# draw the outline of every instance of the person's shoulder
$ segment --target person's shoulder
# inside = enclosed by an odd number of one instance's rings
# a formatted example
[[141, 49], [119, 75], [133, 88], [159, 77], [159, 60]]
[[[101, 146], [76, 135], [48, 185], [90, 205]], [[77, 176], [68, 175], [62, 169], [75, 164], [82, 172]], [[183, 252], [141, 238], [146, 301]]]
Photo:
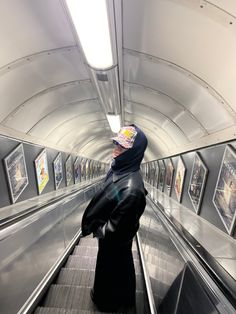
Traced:
[[143, 190], [144, 188], [143, 180], [141, 175], [139, 171], [134, 172], [130, 173], [129, 178], [128, 176], [128, 181], [127, 181], [129, 189], [132, 190]]

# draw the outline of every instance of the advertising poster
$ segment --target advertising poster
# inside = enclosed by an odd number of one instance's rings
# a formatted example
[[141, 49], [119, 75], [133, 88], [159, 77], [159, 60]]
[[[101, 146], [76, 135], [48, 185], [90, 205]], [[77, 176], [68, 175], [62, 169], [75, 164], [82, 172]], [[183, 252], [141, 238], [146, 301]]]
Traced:
[[74, 178], [75, 184], [81, 182], [81, 169], [80, 158], [77, 157], [74, 163]]
[[227, 230], [229, 234], [232, 234], [235, 222], [236, 216], [236, 154], [234, 150], [230, 146], [226, 146], [223, 157], [215, 189], [213, 198], [213, 202], [223, 223]]
[[151, 174], [150, 167], [150, 163], [148, 163], [147, 166], [147, 181], [150, 185], [151, 181]]
[[90, 168], [90, 161], [91, 160], [87, 159], [86, 164], [86, 178], [87, 180], [90, 179], [90, 170], [89, 172]]
[[155, 162], [153, 162], [155, 161], [151, 162], [151, 170], [150, 168], [151, 172], [151, 185], [154, 186], [155, 185], [156, 173]]
[[81, 161], [81, 180], [84, 181], [86, 180], [86, 160], [84, 157]]
[[202, 198], [205, 186], [207, 174], [208, 171], [206, 167], [200, 157], [198, 153], [196, 153], [194, 159], [191, 176], [188, 191], [189, 196], [191, 200], [193, 206], [197, 214], [199, 213]]
[[27, 171], [24, 154], [23, 146], [24, 145], [20, 144], [4, 159], [4, 162], [10, 191], [10, 195], [12, 202], [13, 203], [17, 202], [16, 201], [22, 193], [28, 184], [28, 178]]
[[42, 192], [49, 180], [49, 175], [47, 159], [46, 149], [44, 149], [35, 160], [34, 162], [35, 164], [36, 176], [37, 180], [38, 192], [40, 195]]
[[72, 179], [73, 174], [72, 167], [72, 159], [71, 154], [67, 159], [65, 163], [66, 177], [66, 185], [67, 187], [70, 183]]
[[174, 172], [174, 167], [171, 159], [169, 159], [167, 164], [166, 173], [166, 181], [165, 185], [166, 183], [167, 195], [170, 196], [171, 196], [172, 189], [172, 185]]
[[159, 184], [158, 188], [163, 192], [164, 191], [165, 175], [166, 171], [164, 162], [165, 161], [161, 160], [159, 162], [160, 173], [159, 176]]
[[177, 168], [175, 180], [175, 184], [174, 185], [177, 198], [180, 203], [181, 201], [182, 195], [184, 183], [186, 169], [181, 156], [179, 156]]
[[94, 177], [94, 173], [93, 160], [90, 160], [90, 179], [93, 179]]
[[159, 180], [159, 165], [158, 161], [155, 161], [154, 163], [155, 171], [155, 176], [154, 185], [157, 189], [158, 188]]
[[53, 162], [54, 175], [55, 185], [56, 190], [58, 189], [61, 182], [63, 178], [62, 160], [61, 154], [62, 153], [59, 153]]

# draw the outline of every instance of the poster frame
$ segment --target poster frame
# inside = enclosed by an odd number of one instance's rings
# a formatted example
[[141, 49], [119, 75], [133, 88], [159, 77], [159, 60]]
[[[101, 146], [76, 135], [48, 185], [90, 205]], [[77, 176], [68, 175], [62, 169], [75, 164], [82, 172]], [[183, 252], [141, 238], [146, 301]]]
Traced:
[[[185, 180], [186, 174], [186, 167], [183, 160], [182, 156], [179, 156], [177, 164], [176, 172], [175, 177], [174, 187], [177, 199], [179, 203], [181, 203], [183, 194]], [[184, 169], [184, 171], [181, 177], [181, 180], [180, 193], [178, 193], [176, 185], [176, 181], [179, 171], [179, 166], [181, 162]]]
[[160, 169], [158, 160], [156, 160], [155, 162], [154, 160], [155, 174], [154, 187], [158, 188], [159, 182]]
[[[194, 156], [194, 157], [191, 174], [189, 182], [188, 190], [188, 194], [190, 198], [192, 205], [197, 215], [198, 214], [199, 214], [201, 207], [203, 197], [204, 193], [204, 190], [206, 183], [208, 173], [208, 169], [204, 163], [199, 153], [197, 151]], [[197, 206], [195, 205], [191, 194], [190, 193], [190, 187], [194, 184], [192, 183], [195, 173], [194, 174], [195, 166], [197, 159], [200, 164], [200, 167], [202, 167], [204, 171], [204, 175], [202, 181], [201, 183], [200, 181], [200, 193], [198, 199], [198, 204]]]
[[[173, 182], [175, 170], [173, 162], [171, 158], [168, 158], [167, 161], [166, 171], [165, 184], [166, 189], [168, 193], [166, 194], [170, 197], [171, 197], [172, 191]], [[170, 186], [169, 186], [166, 184], [167, 180], [167, 172], [169, 165], [170, 164], [172, 168], [171, 173], [170, 182]]]
[[[74, 179], [74, 183], [76, 184], [81, 182], [81, 168], [80, 157], [77, 156], [75, 160], [73, 165]], [[79, 179], [76, 174], [77, 166], [76, 168], [77, 164], [80, 169], [80, 172]]]
[[[73, 172], [72, 157], [73, 156], [69, 155], [66, 160], [65, 162], [65, 166], [66, 182], [66, 186], [69, 186], [70, 183], [72, 179], [73, 182]], [[68, 177], [68, 172], [71, 175], [69, 176]], [[69, 172], [67, 171], [70, 170]]]
[[[45, 147], [38, 155], [35, 159], [34, 162], [35, 167], [36, 179], [38, 192], [39, 196], [43, 191], [49, 181], [49, 173], [47, 157], [47, 152]], [[40, 188], [39, 175], [37, 171], [37, 163], [41, 162], [40, 161], [45, 155], [45, 157], [46, 165], [45, 163], [46, 168], [46, 172], [45, 172], [47, 176], [46, 177], [44, 184], [43, 183], [42, 188]]]
[[[4, 159], [4, 164], [7, 177], [7, 179], [10, 195], [11, 202], [14, 204], [23, 192], [28, 185], [29, 183], [28, 175], [27, 170], [23, 145], [21, 142], [20, 144], [15, 147]], [[19, 191], [16, 195], [16, 193], [14, 193], [13, 183], [13, 179], [11, 176], [10, 171], [12, 167], [12, 165], [8, 165], [8, 162], [15, 153], [20, 150], [22, 151], [18, 154], [21, 155], [17, 160], [22, 159], [21, 167], [22, 165], [23, 169], [24, 173], [25, 171], [25, 177], [24, 177], [26, 180], [22, 186], [21, 185]]]
[[[159, 180], [158, 189], [162, 192], [163, 192], [165, 187], [165, 183], [166, 169], [165, 164], [163, 159], [162, 159], [160, 160], [159, 161]], [[161, 177], [161, 175], [163, 180], [162, 183], [162, 187], [161, 184], [161, 180], [160, 182]]]
[[[233, 215], [232, 221], [230, 225], [230, 227], [228, 227], [223, 217], [223, 216], [218, 207], [215, 200], [219, 182], [221, 178], [222, 172], [222, 170], [226, 156], [227, 151], [232, 154], [235, 161], [236, 163], [236, 153], [234, 149], [229, 145], [226, 145], [219, 170], [218, 176], [215, 187], [212, 201], [219, 215], [221, 220], [229, 235], [233, 235], [232, 234], [234, 230], [236, 218], [236, 209]], [[236, 176], [236, 168], [234, 172], [233, 170], [234, 176]]]
[[[62, 156], [61, 152], [59, 152], [53, 162], [54, 178], [55, 189], [57, 190], [59, 187], [63, 179], [63, 173], [62, 160]], [[59, 162], [60, 164], [61, 171], [57, 173], [60, 173], [61, 175], [59, 182], [57, 179], [56, 172], [57, 172], [56, 167], [56, 163]]]

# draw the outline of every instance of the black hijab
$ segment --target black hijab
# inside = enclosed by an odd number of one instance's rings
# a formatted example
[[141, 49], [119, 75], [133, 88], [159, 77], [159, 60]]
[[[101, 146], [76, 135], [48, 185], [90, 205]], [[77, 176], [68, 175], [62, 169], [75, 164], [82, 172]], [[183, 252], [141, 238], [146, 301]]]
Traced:
[[132, 148], [129, 149], [120, 155], [115, 158], [114, 159], [112, 163], [111, 168], [107, 174], [107, 178], [113, 173], [117, 175], [122, 175], [126, 173], [138, 171], [140, 169], [140, 165], [143, 158], [148, 143], [147, 139], [145, 135], [136, 125], [132, 124], [131, 126], [135, 127], [137, 134]]

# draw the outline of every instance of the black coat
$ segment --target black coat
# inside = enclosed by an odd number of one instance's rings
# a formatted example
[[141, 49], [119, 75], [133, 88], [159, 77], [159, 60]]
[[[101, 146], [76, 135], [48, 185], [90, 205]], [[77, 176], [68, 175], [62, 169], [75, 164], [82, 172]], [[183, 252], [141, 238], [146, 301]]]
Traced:
[[111, 241], [126, 242], [132, 239], [135, 235], [139, 227], [139, 220], [146, 206], [146, 196], [147, 192], [144, 186], [140, 172], [137, 171], [124, 174], [119, 176], [114, 174], [107, 181], [102, 184], [100, 189], [95, 195], [85, 210], [82, 220], [82, 232], [83, 236], [93, 233], [102, 235], [100, 237]]

